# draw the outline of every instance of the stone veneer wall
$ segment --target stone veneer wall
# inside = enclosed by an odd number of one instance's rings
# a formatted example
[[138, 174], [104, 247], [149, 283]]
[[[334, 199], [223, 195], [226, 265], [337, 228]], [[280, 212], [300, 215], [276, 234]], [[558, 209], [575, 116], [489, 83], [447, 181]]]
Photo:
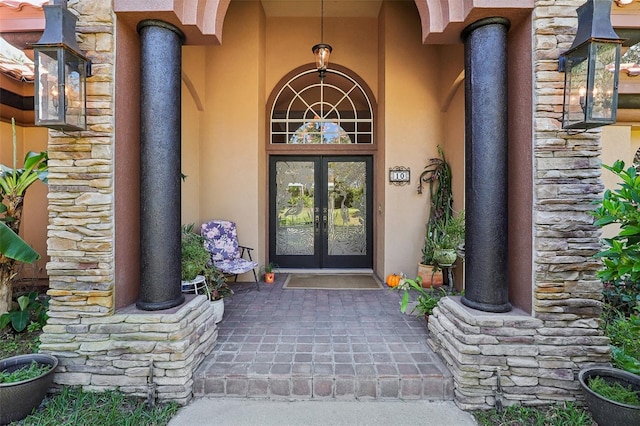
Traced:
[[79, 385], [92, 390], [118, 389], [126, 393], [146, 395], [150, 388], [147, 384], [150, 364], [154, 362], [154, 381], [159, 399], [173, 399], [185, 404], [192, 396], [193, 372], [215, 343], [217, 335], [211, 308], [204, 297], [195, 298], [178, 309], [156, 312], [114, 313], [114, 160], [115, 20], [111, 0], [71, 1], [68, 8], [79, 16], [77, 31], [81, 48], [93, 62], [92, 75], [87, 81], [87, 131], [66, 134], [54, 131], [49, 132], [49, 196], [48, 253], [51, 259], [47, 266], [50, 283], [48, 294], [51, 298], [48, 324], [43, 328], [40, 350], [57, 356], [61, 362], [54, 379], [56, 384]]
[[577, 372], [583, 365], [609, 362], [608, 340], [598, 328], [601, 309], [601, 282], [595, 277], [600, 264], [591, 257], [599, 250], [599, 230], [593, 226], [592, 201], [599, 198], [602, 191], [599, 131], [570, 135], [561, 129], [564, 75], [557, 71], [559, 55], [572, 44], [577, 26], [576, 9], [585, 1], [561, 0], [537, 0], [533, 11], [534, 133], [533, 137], [534, 179], [533, 235], [534, 239], [533, 316], [516, 311], [506, 314], [489, 314], [467, 308], [451, 299], [444, 299], [429, 322], [431, 347], [443, 356], [454, 376], [456, 403], [464, 409], [487, 408], [495, 403], [497, 368], [501, 369], [504, 404], [520, 403], [533, 405], [580, 398]]
[[55, 384], [81, 386], [86, 390], [102, 391], [108, 389], [117, 389], [124, 393], [145, 397], [152, 395], [160, 401], [170, 400], [185, 404], [193, 397], [193, 373], [205, 356], [210, 353], [217, 339], [217, 330], [213, 308], [205, 296], [191, 296], [186, 303], [175, 309], [156, 313], [129, 308], [108, 317], [81, 317], [77, 323], [63, 325], [47, 324], [47, 343], [42, 343], [41, 350], [56, 355], [62, 362], [55, 375]]

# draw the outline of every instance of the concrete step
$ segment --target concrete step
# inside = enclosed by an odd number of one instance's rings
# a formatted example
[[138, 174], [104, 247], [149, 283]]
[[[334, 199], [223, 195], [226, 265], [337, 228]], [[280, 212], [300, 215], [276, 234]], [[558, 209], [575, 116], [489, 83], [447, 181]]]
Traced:
[[267, 375], [237, 373], [232, 371], [225, 373], [215, 372], [216, 368], [206, 368], [196, 371], [194, 382], [194, 397], [240, 397], [297, 400], [331, 399], [342, 400], [392, 400], [390, 399], [444, 401], [453, 399], [453, 381], [452, 377], [436, 376], [357, 376]]

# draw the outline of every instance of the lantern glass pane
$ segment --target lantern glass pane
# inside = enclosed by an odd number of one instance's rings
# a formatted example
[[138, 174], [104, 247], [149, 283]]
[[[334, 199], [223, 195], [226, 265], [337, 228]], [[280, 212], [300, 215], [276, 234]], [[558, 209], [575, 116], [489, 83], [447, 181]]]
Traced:
[[60, 90], [60, 86], [58, 76], [58, 56], [60, 51], [57, 49], [41, 50], [36, 51], [35, 57], [37, 72], [37, 86], [36, 103], [36, 124], [50, 122], [59, 122], [61, 118], [59, 106], [61, 101]]
[[608, 122], [615, 121], [614, 94], [616, 72], [615, 67], [616, 60], [619, 50], [619, 44], [595, 42], [592, 47], [594, 55], [592, 64], [593, 68], [593, 88], [589, 95], [593, 103], [586, 120], [603, 121]]
[[65, 59], [65, 91], [66, 107], [65, 112], [66, 116], [65, 121], [67, 125], [84, 129], [85, 127], [85, 111], [86, 107], [85, 100], [85, 94], [86, 68], [85, 61], [77, 56], [67, 51]]
[[575, 54], [566, 58], [565, 90], [564, 97], [564, 128], [584, 121], [585, 117], [585, 113], [586, 97], [588, 81], [588, 64], [586, 52], [575, 52]]

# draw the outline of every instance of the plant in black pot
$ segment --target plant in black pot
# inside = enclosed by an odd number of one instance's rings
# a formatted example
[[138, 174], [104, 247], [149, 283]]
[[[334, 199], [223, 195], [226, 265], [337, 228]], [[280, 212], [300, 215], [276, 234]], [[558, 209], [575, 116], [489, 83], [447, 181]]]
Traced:
[[640, 425], [640, 376], [616, 368], [604, 367], [594, 367], [581, 370], [579, 374], [579, 381], [589, 410], [599, 426], [619, 426]]
[[34, 408], [38, 407], [44, 398], [53, 381], [54, 372], [58, 364], [57, 358], [47, 354], [28, 354], [19, 355], [0, 360], [0, 408], [0, 424], [5, 424], [22, 419], [31, 413]]
[[640, 308], [640, 259], [637, 254], [640, 248], [640, 211], [637, 205], [637, 195], [640, 191], [640, 181], [637, 170], [633, 167], [625, 168], [624, 162], [618, 160], [611, 166], [603, 166], [614, 174], [622, 181], [616, 190], [607, 190], [594, 213], [596, 226], [603, 227], [616, 223], [619, 227], [614, 237], [603, 239], [603, 249], [594, 256], [603, 260], [603, 267], [597, 276], [603, 281], [604, 308], [602, 316], [605, 335], [610, 338], [613, 367], [593, 367], [582, 369], [578, 377], [587, 405], [593, 416], [600, 426], [635, 425], [640, 423], [640, 342], [638, 338], [640, 334], [640, 318], [634, 314]]

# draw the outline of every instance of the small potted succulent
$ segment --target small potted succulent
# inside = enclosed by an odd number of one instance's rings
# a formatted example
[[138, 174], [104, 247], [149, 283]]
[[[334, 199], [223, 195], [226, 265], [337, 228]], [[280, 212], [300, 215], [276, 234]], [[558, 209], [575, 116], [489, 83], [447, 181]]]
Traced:
[[269, 284], [273, 284], [275, 280], [275, 272], [279, 266], [275, 263], [271, 262], [269, 262], [261, 268], [264, 275], [265, 282]]

